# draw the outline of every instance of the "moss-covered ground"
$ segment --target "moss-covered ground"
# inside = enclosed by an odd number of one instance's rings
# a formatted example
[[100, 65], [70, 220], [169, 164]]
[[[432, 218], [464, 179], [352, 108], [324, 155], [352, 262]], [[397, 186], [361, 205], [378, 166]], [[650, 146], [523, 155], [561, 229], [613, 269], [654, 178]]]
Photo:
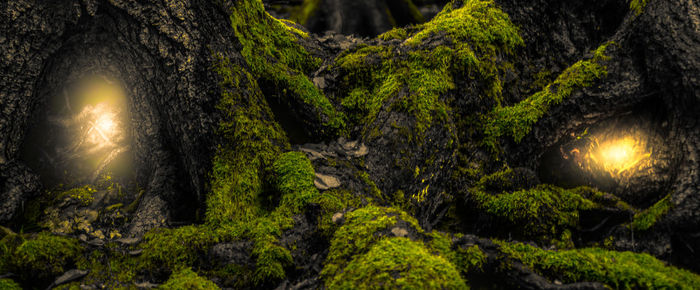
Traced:
[[[335, 136], [357, 126], [368, 133], [380, 112], [399, 111], [413, 118], [408, 135], [417, 140], [434, 125], [447, 123], [453, 112], [451, 105], [458, 97], [455, 84], [463, 80], [478, 83], [479, 98], [491, 100], [494, 105], [483, 121], [484, 147], [497, 151], [504, 136], [519, 142], [531, 131], [532, 126], [550, 110], [577, 90], [590, 86], [606, 76], [606, 44], [596, 50], [592, 58], [577, 62], [539, 92], [511, 106], [503, 105], [502, 78], [511, 58], [523, 44], [517, 28], [492, 1], [472, 0], [450, 3], [429, 23], [387, 31], [372, 45], [360, 45], [339, 55], [331, 67], [340, 73], [343, 90], [335, 105], [307, 76], [322, 64], [298, 42], [310, 35], [265, 13], [261, 0], [241, 0], [232, 5], [230, 20], [241, 48], [240, 56], [213, 51], [214, 71], [219, 75], [221, 97], [217, 106], [221, 119], [217, 129], [217, 145], [210, 174], [210, 191], [206, 198], [206, 212], [201, 223], [174, 228], [158, 228], [150, 231], [138, 245], [124, 246], [109, 240], [100, 251], [88, 247], [76, 238], [43, 232], [36, 234], [15, 233], [2, 227], [0, 233], [0, 273], [17, 272], [20, 284], [37, 277], [48, 282], [70, 268], [90, 270], [83, 282], [103, 285], [109, 288], [132, 287], [137, 277], [158, 278], [163, 289], [217, 289], [210, 277], [229, 279], [235, 288], [263, 288], [276, 285], [294, 271], [292, 249], [280, 240], [311, 204], [320, 210], [316, 226], [321, 238], [329, 244], [319, 279], [328, 289], [383, 288], [468, 289], [468, 277], [482, 272], [487, 264], [506, 257], [503, 268], [508, 268], [508, 261], [518, 261], [552, 281], [572, 282], [597, 281], [614, 288], [700, 288], [699, 275], [670, 266], [648, 254], [610, 251], [597, 248], [574, 249], [571, 234], [578, 229], [581, 211], [607, 208], [635, 214], [628, 227], [636, 231], [648, 230], [673, 207], [668, 196], [646, 210], [635, 209], [613, 196], [588, 187], [570, 189], [541, 184], [530, 188], [511, 188], [513, 170], [507, 169], [487, 175], [478, 165], [465, 174], [476, 179], [462, 198], [481, 212], [520, 230], [520, 236], [550, 249], [516, 242], [497, 242], [499, 250], [453, 244], [462, 235], [424, 230], [403, 205], [408, 196], [420, 202], [426, 200], [428, 188], [410, 195], [397, 190], [393, 203], [379, 199], [382, 193], [365, 171], [359, 170], [356, 177], [367, 185], [366, 196], [343, 188], [319, 192], [314, 185], [315, 169], [304, 153], [292, 151], [288, 137], [275, 118], [260, 83], [271, 84], [284, 93], [274, 97], [295, 99], [314, 108], [326, 135]], [[250, 241], [253, 266], [230, 264], [219, 270], [206, 269], [204, 258], [214, 244], [238, 241]], [[61, 196], [84, 206], [93, 202], [94, 188], [87, 186], [63, 192]], [[299, 19], [306, 19], [319, 1], [308, 1]], [[17, 289], [21, 286], [9, 279], [0, 279], [1, 289]], [[632, 1], [633, 10], [647, 2]], [[414, 179], [421, 175], [421, 168], [416, 166]], [[343, 221], [333, 222], [339, 213]]]
[[518, 260], [546, 277], [568, 283], [586, 281], [597, 281], [617, 289], [694, 289], [700, 286], [700, 276], [691, 272], [671, 266], [647, 254], [639, 253], [610, 251], [597, 248], [590, 248], [560, 251], [549, 251], [521, 243], [500, 243], [502, 252], [514, 259]]

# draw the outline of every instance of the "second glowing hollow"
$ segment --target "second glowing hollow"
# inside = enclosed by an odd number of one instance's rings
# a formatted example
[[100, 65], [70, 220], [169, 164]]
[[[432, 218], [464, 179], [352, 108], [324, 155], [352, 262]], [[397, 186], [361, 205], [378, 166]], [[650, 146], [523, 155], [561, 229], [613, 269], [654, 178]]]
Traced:
[[634, 138], [631, 136], [623, 136], [625, 137], [611, 138], [600, 141], [596, 139], [592, 144], [588, 152], [587, 157], [592, 164], [608, 173], [614, 177], [618, 176], [623, 173], [632, 171], [636, 165], [650, 157], [651, 153], [647, 152], [644, 145], [643, 138]]

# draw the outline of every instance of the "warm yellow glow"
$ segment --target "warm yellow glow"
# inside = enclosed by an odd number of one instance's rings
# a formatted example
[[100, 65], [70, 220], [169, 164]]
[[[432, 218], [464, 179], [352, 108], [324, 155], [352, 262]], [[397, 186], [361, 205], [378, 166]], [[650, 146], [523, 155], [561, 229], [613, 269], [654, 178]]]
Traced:
[[83, 145], [91, 147], [87, 150], [91, 152], [98, 150], [116, 148], [121, 136], [121, 122], [120, 117], [125, 104], [125, 94], [121, 87], [116, 82], [105, 77], [96, 76], [82, 81], [76, 92], [76, 107], [82, 108], [80, 112], [77, 116], [77, 120], [83, 123], [84, 132], [82, 136], [86, 142], [81, 142]]
[[635, 167], [641, 162], [650, 158], [651, 153], [647, 152], [641, 137], [637, 139], [630, 136], [606, 139], [600, 142], [595, 138], [587, 155], [589, 161], [592, 165], [609, 173], [615, 178], [623, 173], [634, 171]]
[[87, 106], [83, 109], [83, 113], [81, 115], [85, 116], [89, 121], [89, 128], [87, 132], [87, 140], [92, 144], [101, 147], [111, 145], [119, 133], [119, 129], [115, 119], [117, 114], [107, 103], [101, 103], [96, 106]]
[[96, 125], [102, 132], [112, 132], [115, 127], [114, 119], [113, 121], [110, 116], [104, 115], [106, 116], [102, 116], [97, 120]]

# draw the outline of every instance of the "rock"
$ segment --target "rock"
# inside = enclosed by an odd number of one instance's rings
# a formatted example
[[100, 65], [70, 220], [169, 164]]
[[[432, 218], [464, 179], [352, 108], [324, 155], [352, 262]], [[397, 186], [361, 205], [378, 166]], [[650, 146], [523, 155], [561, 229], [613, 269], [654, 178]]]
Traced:
[[359, 141], [358, 140], [348, 141], [342, 137], [337, 140], [337, 144], [339, 145], [339, 149], [336, 149], [340, 155], [349, 156], [347, 157], [356, 158], [361, 157], [367, 155], [369, 151], [367, 146]]
[[368, 154], [369, 152], [369, 150], [367, 146], [363, 144], [360, 144], [356, 149], [349, 151], [349, 156], [355, 157], [355, 158], [364, 156]]
[[325, 79], [324, 77], [315, 77], [313, 80], [314, 85], [315, 85], [321, 89], [322, 89], [326, 88], [326, 84]]
[[336, 177], [319, 173], [316, 173], [315, 176], [314, 184], [318, 189], [322, 190], [326, 190], [334, 188], [341, 186], [341, 182]]
[[320, 159], [324, 159], [325, 157], [322, 152], [316, 150], [311, 148], [305, 147], [301, 147], [299, 150], [305, 153], [310, 160], [313, 161]]
[[129, 255], [133, 256], [137, 256], [141, 254], [143, 251], [143, 249], [139, 249], [135, 250], [129, 251]]
[[340, 212], [336, 213], [332, 216], [332, 222], [336, 224], [342, 224], [344, 219], [344, 214]]
[[121, 238], [114, 240], [118, 243], [128, 246], [138, 244], [136, 243], [140, 242], [140, 239], [135, 237], [130, 237], [132, 238]]
[[135, 286], [140, 289], [150, 289], [155, 288], [159, 286], [159, 284], [155, 284], [148, 281], [144, 281], [146, 282], [134, 283], [134, 287]]
[[399, 237], [405, 237], [408, 235], [408, 231], [406, 229], [398, 227], [395, 227], [391, 229], [391, 232], [394, 236]]
[[87, 242], [88, 244], [93, 246], [100, 247], [104, 246], [105, 242], [103, 239], [100, 239], [97, 238], [90, 240]]
[[76, 269], [73, 269], [66, 272], [55, 280], [53, 285], [56, 286], [77, 280], [87, 275], [88, 271]]

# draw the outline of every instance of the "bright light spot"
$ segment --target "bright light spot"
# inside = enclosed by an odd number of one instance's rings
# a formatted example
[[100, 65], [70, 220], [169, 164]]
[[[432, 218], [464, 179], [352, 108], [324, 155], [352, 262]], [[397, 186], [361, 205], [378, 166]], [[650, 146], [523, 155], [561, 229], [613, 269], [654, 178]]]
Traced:
[[612, 138], [601, 141], [595, 138], [590, 147], [586, 156], [590, 164], [589, 168], [595, 167], [609, 173], [612, 177], [617, 177], [626, 172], [633, 172], [638, 164], [650, 158], [651, 153], [646, 152], [645, 143], [642, 138], [634, 138], [629, 135], [624, 137]]
[[115, 126], [114, 122], [110, 116], [102, 116], [97, 120], [96, 125], [101, 131], [111, 133]]
[[90, 144], [96, 145], [101, 147], [105, 146], [112, 145], [119, 132], [119, 128], [116, 120], [117, 114], [107, 103], [101, 103], [94, 107], [90, 106], [85, 107], [80, 115], [88, 120], [89, 124], [86, 137]]

